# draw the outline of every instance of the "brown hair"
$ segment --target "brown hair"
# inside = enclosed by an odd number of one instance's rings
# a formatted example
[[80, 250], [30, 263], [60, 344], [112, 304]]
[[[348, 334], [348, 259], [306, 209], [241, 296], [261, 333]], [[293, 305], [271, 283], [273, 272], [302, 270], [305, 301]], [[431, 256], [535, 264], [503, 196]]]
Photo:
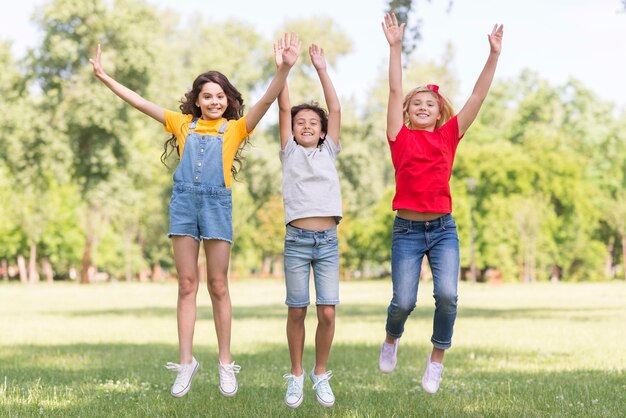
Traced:
[[[297, 113], [303, 110], [310, 110], [316, 113], [320, 117], [321, 125], [321, 130], [326, 136], [328, 127], [328, 115], [327, 111], [319, 106], [317, 102], [313, 101], [314, 102], [300, 104], [291, 108], [291, 126], [293, 131], [295, 117]], [[325, 140], [325, 136], [319, 139], [318, 146], [322, 144]]]
[[[228, 105], [223, 117], [229, 120], [238, 120], [243, 116], [244, 108], [244, 103], [241, 93], [233, 86], [225, 75], [217, 71], [208, 71], [197, 76], [192, 85], [192, 88], [184, 96], [179, 107], [182, 113], [191, 115], [198, 118], [202, 116], [201, 109], [195, 104], [202, 89], [205, 84], [210, 82], [218, 84], [223, 90], [227, 98]], [[164, 162], [175, 148], [180, 159], [182, 157], [179, 152], [176, 136], [172, 135], [164, 144], [164, 151], [161, 157], [161, 162], [167, 166]], [[246, 138], [236, 153], [231, 171], [234, 178], [241, 167], [243, 160], [241, 153], [243, 149], [248, 143], [248, 138]], [[238, 168], [234, 165], [238, 163]]]

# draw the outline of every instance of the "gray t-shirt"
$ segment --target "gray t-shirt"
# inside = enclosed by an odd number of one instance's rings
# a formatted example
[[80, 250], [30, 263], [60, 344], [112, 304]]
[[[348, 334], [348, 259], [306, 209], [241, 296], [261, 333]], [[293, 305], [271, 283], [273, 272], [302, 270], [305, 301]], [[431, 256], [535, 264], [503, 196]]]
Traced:
[[286, 224], [297, 219], [312, 217], [334, 216], [338, 224], [342, 217], [341, 193], [338, 176], [335, 165], [336, 158], [341, 149], [340, 145], [335, 144], [328, 136], [321, 146], [314, 148], [306, 148], [296, 143], [292, 135], [284, 148], [280, 150], [279, 154], [282, 164], [283, 177], [282, 185], [285, 219]]

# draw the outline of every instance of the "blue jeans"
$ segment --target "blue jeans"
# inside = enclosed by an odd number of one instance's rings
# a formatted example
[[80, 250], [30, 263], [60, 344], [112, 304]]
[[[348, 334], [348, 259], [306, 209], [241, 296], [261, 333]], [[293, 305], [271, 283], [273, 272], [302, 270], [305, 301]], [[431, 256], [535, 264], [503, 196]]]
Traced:
[[405, 322], [416, 305], [418, 287], [423, 257], [427, 256], [433, 275], [435, 307], [432, 341], [434, 347], [440, 349], [450, 349], [457, 307], [457, 289], [459, 270], [459, 241], [453, 216], [448, 214], [431, 221], [411, 221], [396, 216], [393, 228], [392, 255], [392, 273], [393, 295], [388, 311], [386, 327], [387, 334], [393, 338], [400, 338], [404, 331]]
[[339, 301], [339, 256], [337, 234], [337, 228], [335, 227], [322, 231], [306, 230], [294, 227], [288, 224], [286, 230], [284, 252], [284, 261], [286, 288], [286, 304], [290, 307], [305, 307], [310, 304], [309, 285], [310, 269], [313, 268], [317, 305], [337, 305]]

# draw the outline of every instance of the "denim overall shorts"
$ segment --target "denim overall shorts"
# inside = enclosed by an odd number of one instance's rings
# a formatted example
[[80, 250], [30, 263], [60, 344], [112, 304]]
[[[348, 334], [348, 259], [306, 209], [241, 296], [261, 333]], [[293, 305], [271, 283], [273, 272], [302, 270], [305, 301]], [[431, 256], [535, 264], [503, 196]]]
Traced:
[[182, 157], [173, 177], [174, 182], [170, 207], [170, 225], [168, 237], [177, 236], [190, 236], [199, 241], [205, 239], [214, 239], [227, 241], [232, 243], [232, 194], [231, 189], [225, 186], [222, 154], [223, 136], [226, 128], [227, 122], [222, 123], [217, 135], [201, 135], [194, 131], [199, 118], [194, 118], [190, 124]]

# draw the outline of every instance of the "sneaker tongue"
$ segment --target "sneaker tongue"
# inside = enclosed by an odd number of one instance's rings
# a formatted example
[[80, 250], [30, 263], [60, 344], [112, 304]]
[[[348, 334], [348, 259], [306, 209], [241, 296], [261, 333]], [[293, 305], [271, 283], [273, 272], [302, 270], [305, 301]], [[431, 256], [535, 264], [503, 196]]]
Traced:
[[440, 363], [431, 362], [431, 367], [438, 372], [441, 372], [443, 369], [443, 365]]

